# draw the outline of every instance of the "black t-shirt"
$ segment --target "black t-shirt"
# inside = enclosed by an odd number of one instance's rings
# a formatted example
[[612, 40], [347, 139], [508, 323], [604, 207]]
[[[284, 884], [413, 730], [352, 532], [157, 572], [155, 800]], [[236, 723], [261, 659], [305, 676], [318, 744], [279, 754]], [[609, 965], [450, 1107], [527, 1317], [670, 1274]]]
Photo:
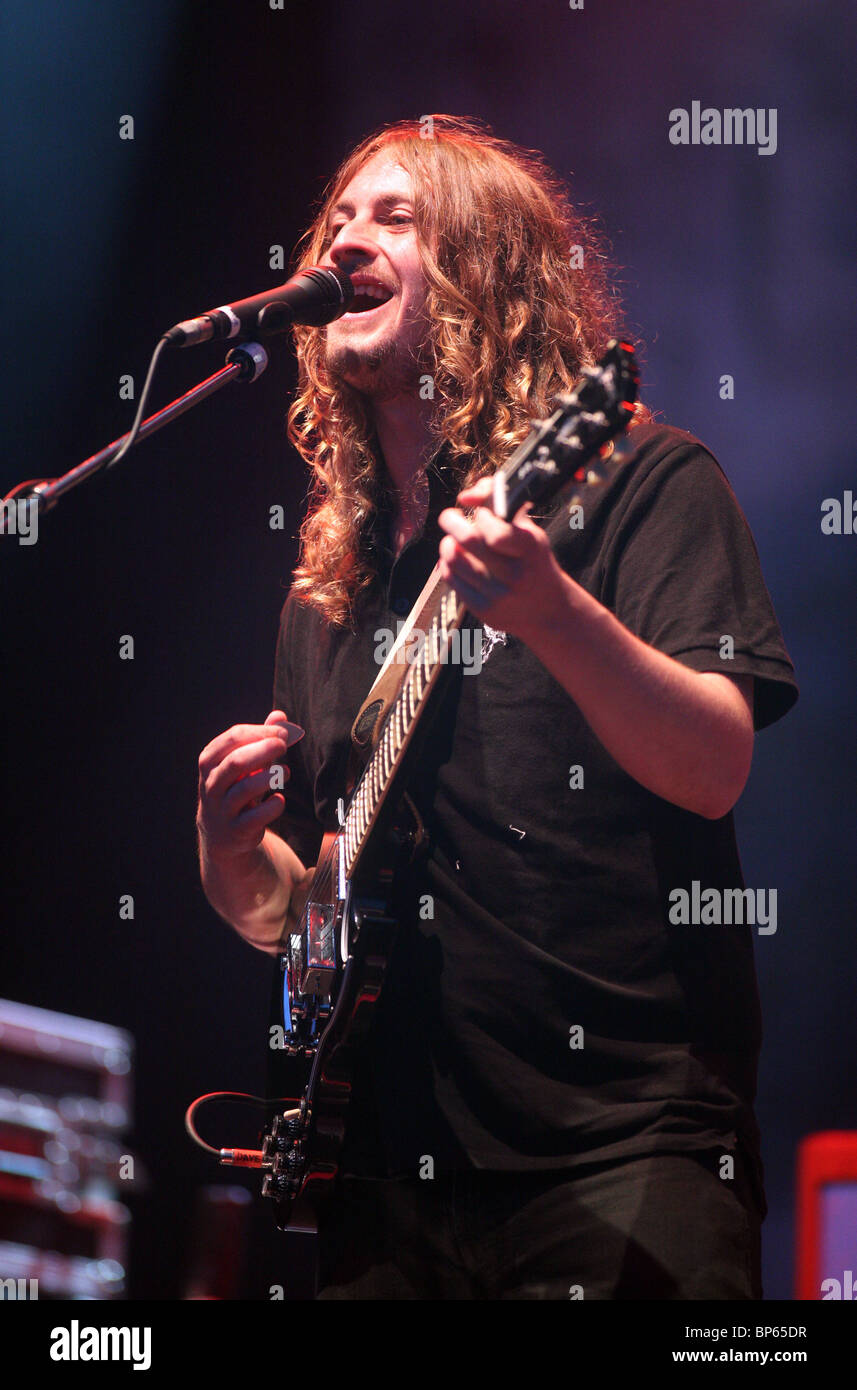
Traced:
[[[757, 1166], [758, 1138], [753, 1112], [760, 1027], [751, 925], [674, 925], [670, 919], [671, 890], [743, 887], [731, 814], [712, 822], [652, 795], [620, 768], [596, 738], [575, 704], [520, 639], [494, 636], [480, 671], [451, 668], [440, 711], [414, 777], [412, 791], [430, 834], [430, 851], [403, 883], [401, 925], [370, 1042], [357, 1073], [346, 1142], [346, 1171], [369, 1175], [416, 1173], [427, 1155], [438, 1169], [548, 1170], [660, 1151], [696, 1151], [740, 1145]], [[584, 492], [583, 527], [572, 526], [566, 487], [542, 519], [561, 567], [641, 639], [692, 669], [755, 677], [755, 724], [760, 729], [782, 716], [798, 698], [793, 673], [745, 519], [718, 463], [696, 439], [677, 429], [644, 424], [631, 430], [632, 454], [605, 486]], [[274, 828], [313, 864], [323, 830], [336, 828], [336, 799], [344, 793], [350, 727], [387, 651], [378, 635], [406, 615], [437, 558], [437, 512], [451, 500], [442, 454], [432, 467], [429, 521], [395, 563], [382, 545], [377, 549], [378, 577], [360, 606], [357, 632], [335, 630], [289, 595], [282, 611], [273, 700], [308, 732], [290, 752], [286, 811]]]

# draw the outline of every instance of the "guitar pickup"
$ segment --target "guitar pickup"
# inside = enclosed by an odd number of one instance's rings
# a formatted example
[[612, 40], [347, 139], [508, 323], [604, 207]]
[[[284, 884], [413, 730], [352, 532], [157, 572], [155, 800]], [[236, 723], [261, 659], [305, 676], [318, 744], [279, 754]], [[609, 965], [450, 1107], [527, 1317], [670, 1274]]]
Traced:
[[330, 995], [337, 971], [335, 936], [337, 909], [335, 904], [327, 905], [311, 903], [306, 912], [304, 969], [300, 985], [301, 994]]

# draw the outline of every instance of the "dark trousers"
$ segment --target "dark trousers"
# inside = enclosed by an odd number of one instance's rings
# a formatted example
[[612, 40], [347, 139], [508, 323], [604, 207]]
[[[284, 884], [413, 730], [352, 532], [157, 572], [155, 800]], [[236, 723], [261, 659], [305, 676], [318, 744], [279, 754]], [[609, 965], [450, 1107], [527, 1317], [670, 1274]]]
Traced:
[[719, 1155], [657, 1154], [606, 1165], [546, 1174], [470, 1171], [442, 1174], [432, 1179], [341, 1179], [340, 1191], [319, 1225], [319, 1299], [445, 1299], [760, 1300], [760, 1216], [741, 1171], [730, 1180], [719, 1177]]

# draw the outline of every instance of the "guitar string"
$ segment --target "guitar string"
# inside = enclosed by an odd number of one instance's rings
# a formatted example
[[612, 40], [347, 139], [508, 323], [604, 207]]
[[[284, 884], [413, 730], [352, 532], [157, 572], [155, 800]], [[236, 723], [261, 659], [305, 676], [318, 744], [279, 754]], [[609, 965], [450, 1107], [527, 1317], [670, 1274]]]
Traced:
[[[430, 631], [430, 643], [423, 646], [420, 662], [412, 665], [387, 717], [372, 757], [363, 774], [356, 794], [345, 820], [343, 839], [347, 866], [353, 863], [359, 845], [394, 770], [405, 740], [433, 672], [441, 662], [442, 647], [449, 637], [449, 623], [448, 608], [453, 606], [450, 590], [441, 594], [439, 613], [435, 615]], [[313, 894], [325, 893], [332, 886], [336, 859], [340, 849], [338, 842], [329, 851], [313, 882]]]

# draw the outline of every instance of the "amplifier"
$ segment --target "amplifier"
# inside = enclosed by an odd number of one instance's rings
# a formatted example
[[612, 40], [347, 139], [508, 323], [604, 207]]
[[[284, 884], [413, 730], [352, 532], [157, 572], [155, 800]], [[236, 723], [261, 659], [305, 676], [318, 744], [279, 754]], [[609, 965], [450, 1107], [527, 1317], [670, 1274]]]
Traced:
[[113, 1026], [0, 999], [0, 1298], [111, 1299], [125, 1294], [130, 1213], [119, 1196], [135, 1183], [134, 1159], [121, 1138], [131, 1123], [133, 1042], [129, 1034]]

